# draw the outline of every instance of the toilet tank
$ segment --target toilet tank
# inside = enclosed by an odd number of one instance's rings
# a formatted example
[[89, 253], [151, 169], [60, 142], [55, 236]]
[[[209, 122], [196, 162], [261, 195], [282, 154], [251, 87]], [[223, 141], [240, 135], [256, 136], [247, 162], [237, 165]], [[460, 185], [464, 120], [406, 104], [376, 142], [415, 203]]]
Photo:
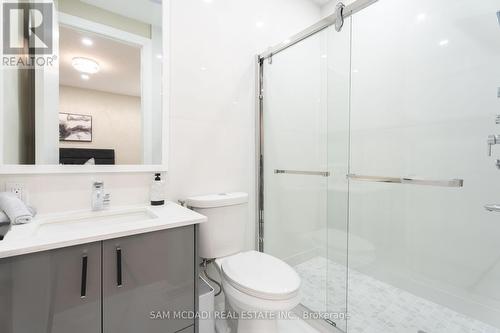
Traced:
[[244, 248], [245, 240], [245, 228], [248, 217], [248, 193], [234, 192], [236, 193], [224, 193], [193, 197], [186, 199], [186, 205], [192, 209], [207, 217], [208, 221], [200, 225], [199, 234], [199, 256], [206, 259], [213, 259], [227, 256], [241, 252]]

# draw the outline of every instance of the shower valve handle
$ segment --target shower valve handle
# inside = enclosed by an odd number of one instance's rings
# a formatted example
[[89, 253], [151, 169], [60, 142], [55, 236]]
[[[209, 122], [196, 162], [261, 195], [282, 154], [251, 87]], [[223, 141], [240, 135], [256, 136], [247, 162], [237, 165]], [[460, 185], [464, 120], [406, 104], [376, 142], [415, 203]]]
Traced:
[[489, 136], [488, 137], [488, 142], [487, 140], [488, 148], [488, 156], [491, 156], [492, 154], [492, 146], [498, 144], [500, 144], [500, 136], [498, 135], [491, 135]]

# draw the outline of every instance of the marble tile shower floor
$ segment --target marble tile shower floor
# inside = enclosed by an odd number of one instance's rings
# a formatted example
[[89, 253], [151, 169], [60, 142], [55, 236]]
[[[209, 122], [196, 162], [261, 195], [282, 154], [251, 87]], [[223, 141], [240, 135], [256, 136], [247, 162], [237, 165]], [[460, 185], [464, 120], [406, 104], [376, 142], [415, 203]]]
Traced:
[[[446, 307], [434, 303], [354, 270], [349, 271], [349, 308], [348, 333], [500, 333], [500, 330], [482, 322], [456, 312]], [[303, 305], [314, 311], [325, 312], [328, 298], [329, 311], [335, 312], [345, 310], [345, 292], [346, 274], [345, 267], [322, 257], [317, 257], [295, 266], [295, 268], [302, 279], [302, 287]], [[328, 267], [330, 282], [327, 287], [326, 272]], [[339, 328], [343, 328], [344, 324], [338, 323]]]

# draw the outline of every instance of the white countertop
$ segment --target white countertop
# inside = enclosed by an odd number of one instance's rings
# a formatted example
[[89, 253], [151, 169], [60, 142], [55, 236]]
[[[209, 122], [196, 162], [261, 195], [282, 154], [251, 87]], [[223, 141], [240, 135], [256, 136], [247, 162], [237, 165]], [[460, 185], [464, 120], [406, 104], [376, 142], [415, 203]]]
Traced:
[[[115, 207], [100, 212], [80, 211], [51, 214], [37, 216], [30, 224], [24, 225], [12, 226], [3, 241], [0, 241], [0, 258], [4, 258], [89, 243], [146, 233], [202, 223], [206, 221], [206, 217], [172, 202], [167, 202], [165, 206], [157, 207], [142, 205], [137, 206]], [[106, 222], [106, 217], [125, 214], [134, 212], [152, 215], [144, 220], [136, 220], [113, 222]], [[87, 222], [93, 218], [101, 219], [105, 222]], [[63, 221], [77, 217], [74, 222], [68, 223]], [[43, 226], [45, 232], [40, 232]]]

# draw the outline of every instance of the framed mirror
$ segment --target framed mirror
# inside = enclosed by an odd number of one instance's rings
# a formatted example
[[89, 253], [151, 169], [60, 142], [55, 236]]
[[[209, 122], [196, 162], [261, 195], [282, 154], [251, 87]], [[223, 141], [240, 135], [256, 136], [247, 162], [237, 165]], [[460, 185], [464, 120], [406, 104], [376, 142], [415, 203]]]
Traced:
[[[20, 24], [25, 24], [26, 29], [16, 28], [15, 21], [3, 26], [11, 38], [3, 43], [3, 63], [0, 79], [0, 95], [2, 102], [0, 148], [0, 173], [54, 173], [167, 171], [168, 102], [164, 99], [166, 88], [163, 83], [165, 74], [165, 43], [167, 32], [162, 21], [164, 10], [161, 0], [59, 0], [47, 2], [43, 7], [32, 4], [17, 4], [13, 11], [21, 14], [9, 15], [11, 22], [21, 15]], [[4, 45], [18, 46], [11, 50]]]

